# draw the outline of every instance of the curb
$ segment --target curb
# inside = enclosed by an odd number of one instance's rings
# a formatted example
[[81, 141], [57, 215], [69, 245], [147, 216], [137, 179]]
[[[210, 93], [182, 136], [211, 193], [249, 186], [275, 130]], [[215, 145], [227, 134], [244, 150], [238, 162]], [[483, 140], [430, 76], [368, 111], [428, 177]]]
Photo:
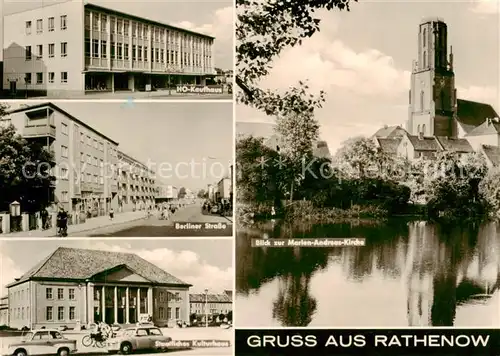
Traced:
[[[93, 228], [90, 228], [86, 229], [71, 233], [68, 233], [68, 235], [73, 235], [99, 229], [105, 228], [118, 225], [125, 224], [144, 219], [142, 216], [141, 218], [137, 218], [130, 220], [122, 222], [118, 222], [104, 226], [97, 227]], [[57, 233], [56, 235], [50, 236], [47, 237], [58, 237]]]

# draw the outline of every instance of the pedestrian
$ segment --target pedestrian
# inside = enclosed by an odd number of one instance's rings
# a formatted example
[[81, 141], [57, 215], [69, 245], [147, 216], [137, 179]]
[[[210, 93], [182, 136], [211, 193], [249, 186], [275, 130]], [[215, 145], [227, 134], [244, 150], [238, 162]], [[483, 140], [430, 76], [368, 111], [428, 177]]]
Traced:
[[114, 211], [112, 207], [109, 212], [109, 216], [110, 220], [113, 220], [114, 218]]

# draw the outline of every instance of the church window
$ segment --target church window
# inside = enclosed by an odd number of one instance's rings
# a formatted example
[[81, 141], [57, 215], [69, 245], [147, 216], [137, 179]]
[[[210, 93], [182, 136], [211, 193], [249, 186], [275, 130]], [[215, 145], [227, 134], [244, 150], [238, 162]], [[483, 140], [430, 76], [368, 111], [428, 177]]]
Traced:
[[427, 67], [427, 53], [425, 50], [423, 53], [423, 68]]
[[422, 112], [424, 109], [424, 91], [421, 91], [420, 96], [420, 108]]
[[426, 38], [427, 32], [425, 28], [424, 27], [422, 35], [423, 41], [423, 46], [425, 49], [426, 45]]
[[417, 127], [417, 134], [421, 132], [421, 127], [419, 124]]
[[424, 123], [422, 126], [422, 132], [421, 130], [422, 134], [424, 134], [425, 136], [426, 130], [426, 126]]

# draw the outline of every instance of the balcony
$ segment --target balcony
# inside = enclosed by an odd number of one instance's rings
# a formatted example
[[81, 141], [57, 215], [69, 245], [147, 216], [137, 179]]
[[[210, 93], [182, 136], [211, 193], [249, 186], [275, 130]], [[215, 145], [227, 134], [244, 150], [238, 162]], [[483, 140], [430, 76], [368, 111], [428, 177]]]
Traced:
[[25, 126], [23, 130], [23, 137], [27, 138], [46, 137], [47, 137], [55, 139], [56, 137], [56, 129], [54, 126], [50, 125], [35, 125], [31, 126]]

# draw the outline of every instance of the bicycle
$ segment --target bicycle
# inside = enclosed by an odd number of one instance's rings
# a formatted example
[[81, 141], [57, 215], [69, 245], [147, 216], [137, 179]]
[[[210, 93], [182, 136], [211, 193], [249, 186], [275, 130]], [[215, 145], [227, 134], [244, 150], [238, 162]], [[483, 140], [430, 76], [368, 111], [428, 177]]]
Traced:
[[91, 347], [104, 348], [105, 346], [106, 337], [103, 336], [105, 335], [100, 335], [99, 340], [98, 339], [99, 334], [92, 334], [91, 332], [91, 334], [84, 336], [82, 340], [82, 345], [86, 347]]

